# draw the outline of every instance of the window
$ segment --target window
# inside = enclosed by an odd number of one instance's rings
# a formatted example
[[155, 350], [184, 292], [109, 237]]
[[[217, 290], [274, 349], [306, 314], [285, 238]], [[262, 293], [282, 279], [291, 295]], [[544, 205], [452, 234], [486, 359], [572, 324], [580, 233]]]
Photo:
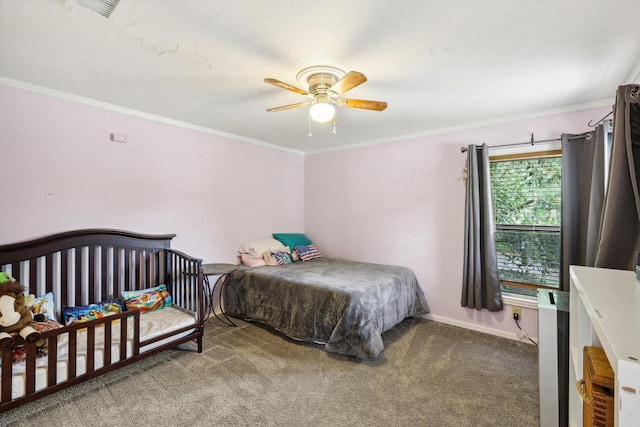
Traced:
[[493, 207], [496, 225], [496, 242], [499, 276], [505, 292], [529, 293], [539, 287], [558, 288], [560, 272], [561, 178], [561, 158], [559, 150], [541, 152], [491, 157], [490, 169]]

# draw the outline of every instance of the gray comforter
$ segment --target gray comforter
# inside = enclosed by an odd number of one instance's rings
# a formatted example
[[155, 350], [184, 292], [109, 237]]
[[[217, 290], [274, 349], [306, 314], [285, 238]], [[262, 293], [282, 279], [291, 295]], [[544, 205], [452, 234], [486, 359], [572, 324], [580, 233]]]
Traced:
[[377, 357], [384, 349], [381, 334], [406, 318], [428, 313], [429, 309], [424, 295], [413, 272], [404, 267], [355, 262], [343, 260], [322, 258], [315, 260], [279, 266], [252, 267], [241, 267], [228, 275], [225, 281], [225, 309], [227, 314], [248, 320], [261, 322], [274, 328], [293, 339], [324, 344], [327, 351], [368, 359]]

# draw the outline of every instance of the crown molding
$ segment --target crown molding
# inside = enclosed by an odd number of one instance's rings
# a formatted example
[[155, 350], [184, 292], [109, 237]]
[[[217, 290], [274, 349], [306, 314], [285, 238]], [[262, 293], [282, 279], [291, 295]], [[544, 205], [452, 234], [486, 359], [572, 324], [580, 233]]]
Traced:
[[560, 114], [569, 113], [596, 108], [599, 108], [614, 105], [615, 99], [607, 99], [598, 101], [571, 105], [547, 110], [519, 115], [507, 116], [495, 119], [442, 128], [395, 137], [375, 140], [342, 146], [316, 150], [306, 152], [305, 155], [319, 154], [336, 151], [359, 148], [387, 143], [398, 142], [432, 136], [445, 134], [512, 122], [528, 119]]
[[503, 117], [495, 119], [442, 128], [416, 133], [335, 147], [307, 151], [297, 150], [258, 140], [160, 116], [155, 115], [84, 97], [48, 88], [5, 77], [0, 76], [0, 85], [18, 89], [97, 108], [134, 117], [183, 128], [207, 134], [276, 150], [304, 156], [354, 149], [388, 143], [399, 142], [431, 136], [440, 135], [494, 125], [501, 124], [527, 119], [574, 112], [613, 105], [615, 99], [609, 99], [572, 105], [531, 113]]
[[211, 135], [246, 143], [299, 155], [304, 155], [303, 151], [280, 146], [262, 141], [233, 134], [185, 122], [151, 114], [104, 102], [56, 90], [9, 78], [0, 76], [0, 86], [4, 86], [80, 104], [104, 110], [134, 117], [159, 123], [166, 124]]

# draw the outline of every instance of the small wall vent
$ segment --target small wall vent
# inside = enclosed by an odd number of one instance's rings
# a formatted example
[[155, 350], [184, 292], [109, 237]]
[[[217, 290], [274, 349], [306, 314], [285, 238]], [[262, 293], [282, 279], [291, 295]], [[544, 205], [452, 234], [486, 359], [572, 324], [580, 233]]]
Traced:
[[83, 8], [89, 11], [100, 15], [108, 19], [120, 1], [121, 0], [74, 0], [74, 3], [78, 6]]

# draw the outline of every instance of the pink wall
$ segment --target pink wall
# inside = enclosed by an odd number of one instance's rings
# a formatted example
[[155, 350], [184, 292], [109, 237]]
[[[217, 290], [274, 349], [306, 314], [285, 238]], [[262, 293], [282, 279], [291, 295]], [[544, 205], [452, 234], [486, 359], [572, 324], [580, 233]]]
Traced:
[[[6, 87], [0, 88], [0, 243], [10, 243], [61, 231], [83, 228], [115, 228], [148, 233], [177, 233], [172, 246], [207, 262], [234, 262], [237, 249], [244, 241], [267, 237], [274, 231], [303, 230], [304, 189], [302, 180], [290, 180], [291, 176], [304, 176], [304, 159], [301, 155], [231, 140], [208, 134]], [[127, 135], [130, 143], [122, 144], [109, 141], [111, 132]], [[285, 189], [280, 182], [288, 182]]]
[[[404, 265], [414, 269], [426, 294], [435, 320], [508, 336], [517, 332], [508, 309], [497, 314], [460, 308], [464, 188], [461, 176], [465, 158], [459, 147], [484, 142], [495, 145], [529, 140], [533, 131], [537, 140], [559, 137], [562, 132], [577, 133], [586, 131], [589, 120], [602, 118], [610, 109], [604, 108], [515, 121], [438, 135], [412, 138], [405, 141], [306, 156], [254, 145], [37, 94], [0, 86], [0, 225], [0, 245], [66, 230], [93, 227], [124, 229], [149, 233], [177, 233], [173, 246], [208, 262], [235, 262], [236, 249], [243, 241], [267, 237], [274, 231], [305, 231], [326, 255], [364, 261]], [[521, 325], [533, 338], [537, 336], [537, 312], [524, 309]], [[127, 134], [129, 144], [110, 142], [110, 133]], [[304, 180], [291, 180], [291, 176], [305, 176]]]
[[[589, 130], [587, 123], [593, 119], [598, 120], [608, 112], [606, 107], [581, 112], [521, 120], [432, 136], [419, 137], [404, 141], [307, 156], [305, 168], [305, 231], [326, 255], [356, 260], [404, 265], [414, 270], [430, 304], [434, 319], [512, 337], [518, 330], [511, 317], [511, 309], [496, 313], [461, 308], [460, 301], [462, 274], [464, 203], [465, 187], [461, 179], [466, 157], [460, 150], [461, 146], [486, 143], [492, 145], [528, 141], [533, 131], [536, 140], [557, 138], [563, 133], [578, 133]], [[521, 326], [533, 337], [537, 337], [537, 314], [535, 310], [523, 309]]]

